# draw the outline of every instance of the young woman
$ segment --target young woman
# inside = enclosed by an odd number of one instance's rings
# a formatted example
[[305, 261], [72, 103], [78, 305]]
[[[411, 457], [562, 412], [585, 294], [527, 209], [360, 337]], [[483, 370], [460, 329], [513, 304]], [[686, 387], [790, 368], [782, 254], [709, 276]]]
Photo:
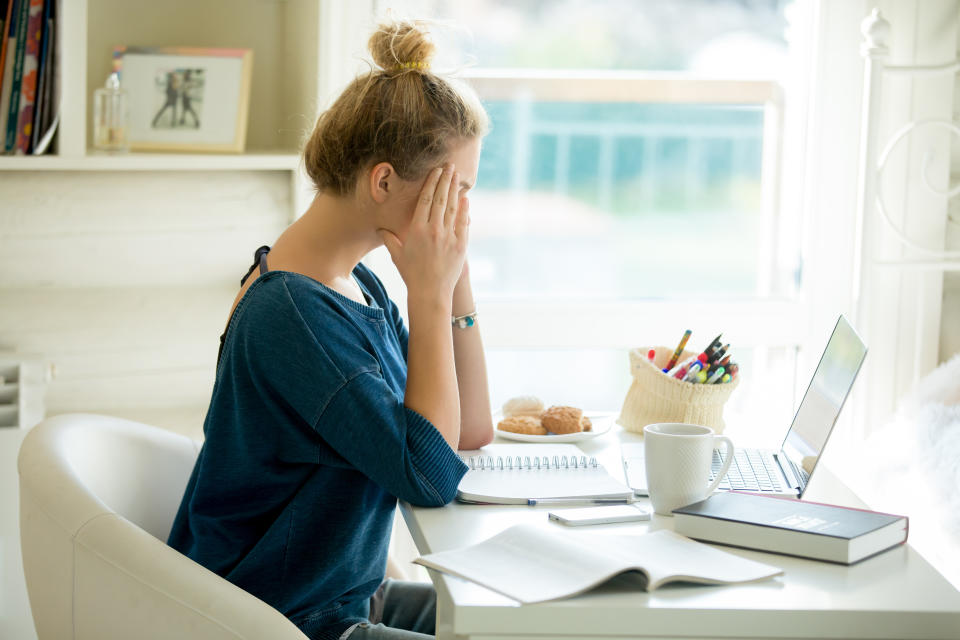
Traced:
[[[311, 638], [421, 638], [433, 633], [435, 596], [430, 585], [384, 580], [388, 545], [397, 498], [419, 505], [440, 506], [452, 500], [465, 468], [455, 450], [481, 447], [493, 437], [484, 357], [466, 260], [469, 225], [467, 192], [476, 182], [481, 139], [487, 128], [487, 116], [473, 93], [429, 71], [433, 47], [417, 23], [382, 25], [368, 43], [377, 68], [355, 80], [319, 119], [304, 151], [304, 163], [318, 193], [308, 210], [269, 247], [261, 247], [235, 303], [222, 341], [212, 398], [204, 426], [205, 440], [169, 538], [170, 545], [281, 611]], [[409, 332], [377, 277], [360, 262], [362, 256], [384, 243], [407, 287]]]

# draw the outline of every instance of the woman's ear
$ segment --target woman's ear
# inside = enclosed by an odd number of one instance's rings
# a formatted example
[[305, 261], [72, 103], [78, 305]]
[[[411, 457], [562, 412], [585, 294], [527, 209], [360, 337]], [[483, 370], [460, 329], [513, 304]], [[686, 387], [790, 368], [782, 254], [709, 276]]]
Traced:
[[370, 192], [373, 200], [379, 204], [383, 204], [393, 193], [396, 189], [397, 176], [395, 171], [389, 163], [385, 162], [381, 162], [373, 167], [369, 175], [369, 181]]

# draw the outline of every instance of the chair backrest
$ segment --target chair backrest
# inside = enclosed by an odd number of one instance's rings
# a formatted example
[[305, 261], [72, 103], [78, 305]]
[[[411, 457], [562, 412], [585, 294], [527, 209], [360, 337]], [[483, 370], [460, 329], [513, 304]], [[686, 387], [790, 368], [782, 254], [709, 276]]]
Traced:
[[200, 445], [189, 438], [158, 428], [133, 422], [102, 420], [77, 423], [62, 431], [62, 463], [70, 467], [80, 483], [108, 509], [122, 516], [162, 541], [166, 541], [197, 457]]
[[19, 453], [21, 553], [34, 622], [40, 639], [107, 640], [114, 638], [280, 638], [302, 640], [306, 637], [279, 612], [166, 545], [166, 541], [199, 450], [199, 443], [171, 432], [118, 418], [84, 414], [69, 414], [48, 418], [32, 429], [24, 440]]

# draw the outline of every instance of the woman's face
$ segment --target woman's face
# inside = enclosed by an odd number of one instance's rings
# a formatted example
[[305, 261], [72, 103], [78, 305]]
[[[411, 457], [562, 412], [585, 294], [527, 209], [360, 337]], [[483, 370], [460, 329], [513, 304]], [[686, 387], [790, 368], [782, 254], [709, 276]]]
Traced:
[[[443, 166], [449, 163], [453, 164], [455, 172], [459, 174], [458, 194], [461, 200], [476, 183], [481, 145], [481, 138], [474, 138], [453, 146], [450, 152], [438, 165]], [[396, 211], [392, 212], [391, 216], [397, 223], [394, 232], [403, 242], [419, 196], [427, 177], [421, 179], [412, 181], [403, 181], [401, 194], [397, 201], [398, 205]]]

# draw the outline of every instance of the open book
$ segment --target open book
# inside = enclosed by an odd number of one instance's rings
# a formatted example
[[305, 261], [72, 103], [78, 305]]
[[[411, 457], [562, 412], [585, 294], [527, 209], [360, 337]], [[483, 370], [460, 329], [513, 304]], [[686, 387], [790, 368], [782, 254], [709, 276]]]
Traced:
[[650, 591], [668, 582], [688, 582], [708, 584], [728, 584], [758, 581], [782, 574], [779, 568], [743, 558], [694, 541], [668, 530], [660, 530], [642, 535], [620, 536], [573, 532], [554, 527], [516, 525], [485, 541], [465, 548], [431, 554], [417, 558], [414, 563], [474, 582], [523, 603], [542, 602], [580, 594], [621, 574], [636, 572], [640, 588]]
[[487, 446], [479, 450], [462, 452], [461, 457], [470, 468], [458, 486], [457, 499], [462, 502], [509, 504], [527, 504], [530, 499], [614, 499], [633, 500], [633, 490], [614, 478], [593, 458], [584, 455], [583, 451], [573, 444], [497, 444]]

